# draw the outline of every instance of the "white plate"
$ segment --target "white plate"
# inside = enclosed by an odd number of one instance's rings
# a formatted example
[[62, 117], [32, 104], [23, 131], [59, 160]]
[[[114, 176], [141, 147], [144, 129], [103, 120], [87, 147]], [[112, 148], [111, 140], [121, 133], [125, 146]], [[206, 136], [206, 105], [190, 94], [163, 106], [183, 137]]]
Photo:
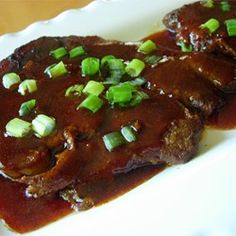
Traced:
[[[236, 131], [225, 132], [213, 130], [206, 132], [201, 143], [200, 154], [192, 161], [184, 165], [175, 166], [164, 171], [149, 181], [121, 197], [109, 203], [86, 212], [71, 215], [25, 236], [49, 236], [53, 235], [62, 236], [73, 236], [77, 235], [90, 236], [125, 236], [208, 236], [236, 236], [236, 190], [235, 186], [236, 176], [236, 160], [235, 147]], [[110, 39], [115, 39], [129, 41], [137, 40], [161, 28], [161, 18], [170, 10], [192, 1], [184, 0], [106, 0], [98, 0], [82, 9], [66, 11], [50, 21], [36, 23], [21, 32], [0, 37], [0, 60], [11, 53], [15, 48], [40, 36], [47, 35], [98, 35]], [[12, 236], [16, 234], [9, 231], [1, 224], [0, 229], [0, 236]]]

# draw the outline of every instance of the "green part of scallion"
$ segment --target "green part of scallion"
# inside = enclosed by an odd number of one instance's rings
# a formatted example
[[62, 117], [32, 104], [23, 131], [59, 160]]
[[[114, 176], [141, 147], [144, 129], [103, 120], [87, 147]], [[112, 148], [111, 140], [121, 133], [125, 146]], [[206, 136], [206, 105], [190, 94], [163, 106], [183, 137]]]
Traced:
[[99, 82], [91, 80], [87, 83], [87, 84], [83, 90], [83, 93], [88, 94], [89, 94], [93, 95], [98, 96], [103, 92], [105, 88], [103, 84]]
[[199, 27], [203, 29], [207, 29], [211, 32], [209, 33], [213, 33], [218, 30], [220, 26], [220, 22], [216, 19], [214, 18], [212, 18], [210, 19]]
[[206, 7], [210, 8], [214, 7], [214, 0], [203, 0], [202, 3], [203, 6]]
[[25, 95], [28, 93], [32, 93], [36, 91], [37, 91], [37, 81], [35, 80], [27, 79], [20, 83], [18, 90], [19, 93], [24, 96]]
[[116, 59], [116, 57], [112, 55], [108, 55], [104, 56], [101, 60], [101, 64], [102, 68], [104, 66], [108, 63], [108, 61], [112, 59]]
[[126, 143], [126, 141], [122, 134], [120, 133], [122, 132], [113, 132], [108, 134], [107, 134], [103, 136], [103, 141], [107, 150], [110, 152], [114, 150], [116, 148]]
[[221, 10], [224, 12], [229, 12], [231, 10], [231, 6], [228, 1], [221, 1]]
[[56, 128], [56, 122], [55, 118], [51, 117], [48, 116], [43, 114], [39, 114], [32, 122], [33, 131], [34, 131], [36, 136], [42, 138], [40, 137], [44, 137], [48, 136], [54, 132]]
[[97, 96], [93, 95], [89, 95], [77, 108], [77, 110], [81, 108], [85, 108], [89, 110], [94, 113], [95, 113], [99, 110], [100, 110], [103, 105], [103, 103], [104, 103], [102, 99], [101, 99]]
[[134, 132], [130, 126], [126, 126], [121, 129], [121, 133], [126, 140], [128, 142], [132, 142], [136, 141], [136, 136]]
[[145, 67], [145, 63], [142, 61], [138, 59], [134, 59], [130, 62], [129, 62], [125, 69], [127, 74], [131, 76], [131, 77], [135, 77], [139, 76]]
[[187, 52], [185, 53], [189, 52], [192, 52], [193, 50], [193, 48], [191, 44], [188, 45], [184, 42], [182, 41], [177, 44], [180, 46], [182, 52]]
[[156, 50], [157, 48], [156, 43], [151, 40], [148, 40], [144, 42], [139, 46], [138, 51], [139, 52], [143, 53], [144, 54], [149, 54]]
[[109, 58], [111, 59], [107, 60], [106, 64], [105, 64], [108, 71], [109, 76], [107, 77], [105, 82], [103, 83], [106, 84], [115, 84], [119, 83], [122, 78], [126, 72], [125, 69], [125, 65], [123, 61], [124, 60], [113, 58]]
[[134, 79], [129, 81], [123, 82], [125, 83], [132, 84], [130, 85], [137, 86], [141, 86], [145, 84], [146, 82], [146, 80], [142, 77], [138, 77]]
[[65, 65], [62, 61], [58, 62], [60, 63], [54, 64], [50, 66], [45, 69], [44, 73], [46, 73], [49, 77], [50, 78], [54, 79], [64, 75], [68, 73], [68, 72]]
[[17, 74], [13, 72], [9, 73], [8, 73], [3, 76], [2, 79], [3, 86], [7, 89], [8, 89], [12, 86], [20, 83], [21, 81], [20, 76]]
[[145, 92], [141, 91], [136, 91], [134, 94], [132, 99], [128, 105], [131, 107], [134, 107], [138, 105], [144, 100], [149, 99], [149, 97]]
[[84, 85], [78, 84], [74, 84], [76, 85], [73, 85], [66, 89], [65, 94], [66, 97], [80, 96], [81, 95], [84, 88]]
[[83, 46], [78, 46], [74, 48], [69, 51], [69, 56], [70, 58], [74, 58], [85, 55], [86, 54], [85, 50]]
[[225, 22], [228, 34], [228, 36], [232, 37], [235, 36], [236, 36], [236, 19], [228, 19], [230, 20], [226, 20]]
[[25, 102], [21, 104], [19, 111], [19, 115], [22, 116], [24, 116], [30, 114], [33, 109], [34, 109], [36, 105], [36, 101], [35, 99], [31, 99], [31, 100]]
[[67, 50], [63, 47], [60, 47], [56, 49], [52, 51], [51, 50], [49, 54], [56, 59], [60, 59], [68, 54]]
[[94, 57], [88, 57], [83, 60], [82, 60], [81, 64], [82, 74], [85, 76], [93, 76], [97, 74], [99, 72], [100, 68], [100, 60], [98, 58]]
[[108, 101], [112, 104], [121, 103], [125, 103], [130, 102], [133, 96], [133, 92], [137, 89], [134, 86], [128, 83], [123, 83], [113, 86], [109, 87], [109, 88], [106, 93], [106, 97]]
[[161, 56], [155, 55], [149, 55], [144, 58], [144, 62], [150, 65], [153, 65], [158, 63], [162, 58]]
[[7, 123], [6, 127], [6, 131], [7, 135], [18, 138], [20, 138], [24, 137], [28, 135], [32, 132], [32, 127], [31, 123], [28, 122], [18, 118], [14, 118]]

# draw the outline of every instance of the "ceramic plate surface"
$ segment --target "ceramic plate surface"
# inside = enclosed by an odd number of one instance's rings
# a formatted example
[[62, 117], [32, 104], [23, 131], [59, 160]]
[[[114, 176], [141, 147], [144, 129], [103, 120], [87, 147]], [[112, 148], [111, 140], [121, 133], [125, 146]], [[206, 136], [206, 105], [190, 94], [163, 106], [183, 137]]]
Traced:
[[[235, 145], [236, 135], [236, 130], [227, 131], [207, 130], [200, 145], [200, 151], [197, 157], [189, 163], [169, 168], [137, 188], [105, 205], [80, 213], [72, 214], [58, 221], [31, 233], [25, 234], [25, 236], [50, 236], [54, 235], [61, 236], [95, 236], [193, 236], [236, 236], [236, 190], [235, 186], [236, 178], [236, 149]], [[134, 41], [142, 38], [162, 28], [161, 18], [169, 11], [192, 1], [184, 0], [102, 0], [98, 0], [93, 2], [85, 8], [66, 11], [50, 21], [34, 23], [21, 32], [0, 36], [0, 60], [12, 53], [15, 48], [41, 36], [98, 35], [108, 39], [114, 39], [126, 41]], [[0, 236], [16, 236], [1, 223], [0, 228]]]

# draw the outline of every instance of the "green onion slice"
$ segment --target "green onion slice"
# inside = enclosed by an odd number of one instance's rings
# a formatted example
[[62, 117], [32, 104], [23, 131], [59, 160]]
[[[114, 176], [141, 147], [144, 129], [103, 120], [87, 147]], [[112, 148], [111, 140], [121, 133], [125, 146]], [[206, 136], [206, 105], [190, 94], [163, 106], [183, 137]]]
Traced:
[[108, 55], [104, 56], [101, 60], [101, 64], [102, 68], [104, 66], [108, 63], [108, 61], [112, 59], [116, 59], [116, 57], [112, 55]]
[[19, 115], [22, 116], [24, 116], [30, 114], [33, 109], [34, 109], [36, 105], [36, 101], [35, 99], [31, 99], [31, 100], [25, 102], [21, 104], [19, 111]]
[[94, 57], [88, 57], [81, 61], [82, 74], [85, 76], [92, 76], [96, 75], [99, 71], [100, 67], [100, 60], [98, 58]]
[[66, 89], [65, 95], [66, 97], [79, 96], [81, 95], [84, 88], [84, 85], [78, 84], [74, 84], [76, 85], [73, 85]]
[[126, 141], [122, 134], [120, 133], [122, 132], [114, 132], [107, 134], [103, 136], [103, 141], [107, 150], [110, 152], [114, 150], [114, 148], [118, 147], [126, 143]]
[[94, 113], [95, 113], [99, 110], [100, 110], [103, 105], [103, 103], [104, 103], [102, 99], [101, 99], [97, 96], [93, 95], [89, 95], [77, 108], [77, 110], [81, 108], [85, 108], [89, 110]]
[[203, 0], [202, 3], [203, 6], [206, 7], [210, 8], [214, 7], [214, 0]]
[[40, 137], [45, 137], [51, 134], [55, 131], [56, 127], [56, 123], [55, 118], [51, 117], [48, 116], [43, 114], [39, 114], [32, 122], [33, 129], [35, 133], [36, 136], [42, 138]]
[[216, 19], [214, 18], [212, 18], [210, 19], [199, 27], [203, 28], [201, 29], [207, 29], [211, 32], [209, 33], [214, 33], [220, 26], [220, 22]]
[[69, 53], [67, 51], [64, 47], [61, 47], [56, 49], [52, 51], [51, 50], [49, 54], [55, 58], [56, 59], [60, 59]]
[[28, 135], [32, 132], [32, 127], [31, 123], [28, 122], [18, 118], [14, 118], [7, 123], [6, 127], [6, 131], [7, 135], [18, 138], [20, 138], [24, 137]]
[[105, 88], [103, 84], [99, 82], [91, 80], [87, 83], [87, 84], [83, 90], [83, 93], [88, 94], [89, 94], [93, 95], [98, 96], [103, 92]]
[[145, 67], [145, 63], [142, 61], [138, 59], [133, 59], [126, 67], [125, 69], [128, 75], [132, 76], [130, 77], [135, 77], [139, 76]]
[[130, 103], [129, 104], [130, 107], [134, 107], [138, 105], [144, 100], [149, 99], [149, 97], [145, 92], [141, 91], [136, 91], [134, 94], [132, 99]]
[[134, 86], [141, 86], [145, 84], [146, 82], [146, 80], [142, 77], [138, 77], [134, 79], [123, 83], [127, 83], [130, 84]]
[[7, 89], [8, 89], [12, 86], [16, 84], [18, 84], [22, 81], [21, 80], [18, 74], [17, 74], [13, 72], [9, 73], [8, 73], [3, 76], [2, 80], [3, 86]]
[[191, 44], [190, 45], [186, 45], [185, 42], [181, 41], [183, 42], [179, 42], [178, 44], [181, 48], [181, 51], [184, 52], [192, 52], [193, 50], [193, 48]]
[[74, 48], [69, 51], [69, 56], [70, 58], [74, 58], [85, 55], [86, 51], [85, 53], [85, 50], [83, 46], [78, 46]]
[[140, 52], [144, 54], [149, 54], [157, 49], [157, 47], [155, 43], [155, 42], [152, 41], [152, 40], [148, 40], [146, 41], [140, 45], [139, 49], [138, 47], [138, 52]]
[[144, 62], [150, 65], [153, 65], [158, 63], [162, 58], [161, 56], [155, 55], [149, 55], [144, 58]]
[[44, 72], [45, 73], [51, 78], [53, 78], [51, 79], [57, 78], [64, 75], [68, 73], [68, 72], [65, 65], [62, 61], [58, 62], [60, 63], [54, 64], [46, 68]]
[[230, 20], [226, 20], [225, 22], [228, 34], [230, 37], [235, 36], [236, 36], [236, 19], [228, 19]]
[[130, 126], [126, 126], [122, 128], [121, 131], [121, 132], [123, 136], [126, 140], [128, 142], [132, 142], [136, 141], [136, 137], [134, 132]]
[[224, 12], [229, 12], [231, 9], [231, 5], [227, 2], [229, 1], [221, 1], [221, 10]]
[[28, 93], [32, 93], [36, 91], [37, 91], [37, 82], [38, 81], [34, 80], [27, 79], [20, 83], [18, 90], [19, 93], [24, 96], [25, 95]]

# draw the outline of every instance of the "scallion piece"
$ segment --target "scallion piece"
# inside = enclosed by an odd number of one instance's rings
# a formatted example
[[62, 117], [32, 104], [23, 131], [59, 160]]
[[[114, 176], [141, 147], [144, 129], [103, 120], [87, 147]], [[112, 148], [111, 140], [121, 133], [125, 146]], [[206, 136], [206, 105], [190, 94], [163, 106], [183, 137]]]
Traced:
[[91, 80], [87, 83], [87, 84], [83, 90], [83, 93], [88, 94], [89, 94], [93, 95], [98, 96], [103, 92], [105, 88], [103, 84], [99, 82]]
[[120, 133], [122, 132], [114, 132], [107, 134], [103, 136], [103, 141], [107, 150], [110, 152], [114, 150], [114, 148], [118, 147], [126, 143], [126, 141], [122, 134]]
[[153, 55], [149, 55], [144, 58], [144, 62], [150, 65], [153, 65], [158, 63], [162, 58], [161, 56]]
[[89, 110], [94, 113], [95, 113], [102, 107], [104, 102], [103, 102], [102, 98], [101, 100], [98, 96], [93, 95], [89, 95], [77, 108], [77, 110], [81, 108], [85, 108]]
[[66, 97], [79, 96], [81, 95], [84, 88], [84, 85], [78, 84], [74, 84], [76, 85], [73, 85], [68, 88], [67, 89], [65, 93], [65, 95]]
[[28, 79], [20, 83], [18, 90], [19, 93], [24, 96], [25, 95], [28, 93], [32, 93], [36, 91], [37, 91], [37, 84], [36, 80], [32, 80]]
[[149, 54], [157, 49], [157, 47], [155, 43], [155, 42], [152, 41], [152, 40], [148, 40], [146, 41], [140, 45], [139, 49], [138, 47], [138, 52], [140, 52], [144, 54]]
[[146, 80], [142, 77], [138, 77], [138, 78], [133, 79], [135, 80], [131, 80], [123, 83], [128, 83], [134, 86], [141, 86], [145, 84], [146, 82]]
[[51, 134], [55, 131], [56, 127], [56, 122], [54, 118], [43, 114], [39, 114], [32, 122], [33, 129], [35, 133], [36, 136], [42, 138], [40, 137], [45, 137]]
[[199, 27], [203, 29], [207, 29], [211, 32], [209, 33], [214, 33], [215, 31], [219, 29], [220, 25], [220, 23], [217, 19], [213, 18], [210, 19]]
[[52, 51], [50, 51], [50, 55], [54, 57], [56, 59], [60, 59], [69, 53], [67, 51], [64, 47], [60, 47]]
[[19, 111], [19, 115], [22, 116], [28, 115], [34, 108], [36, 105], [36, 101], [35, 99], [31, 99], [31, 100], [25, 102], [21, 104]]
[[130, 102], [133, 96], [133, 92], [137, 89], [134, 86], [128, 83], [123, 83], [115, 86], [112, 86], [107, 90], [106, 95], [107, 100], [112, 104], [119, 103], [125, 103]]
[[134, 132], [130, 126], [126, 126], [122, 128], [121, 131], [121, 132], [123, 136], [126, 140], [128, 142], [132, 142], [136, 141], [136, 137]]
[[52, 65], [45, 69], [44, 73], [46, 73], [49, 77], [53, 79], [56, 78], [57, 78], [64, 75], [68, 73], [68, 72], [65, 65], [61, 60], [59, 63]]
[[79, 46], [77, 47], [76, 47], [70, 50], [69, 53], [69, 57], [71, 58], [75, 58], [80, 56], [85, 55], [86, 51], [85, 53], [85, 50], [83, 46]]
[[228, 19], [230, 20], [226, 20], [225, 22], [228, 34], [230, 37], [235, 36], [236, 36], [236, 19]]
[[100, 67], [100, 60], [98, 58], [94, 57], [88, 57], [81, 61], [82, 74], [85, 76], [92, 76], [96, 75], [99, 71]]
[[139, 76], [145, 67], [145, 63], [142, 61], [138, 59], [133, 59], [126, 67], [125, 69], [127, 74], [131, 76], [131, 77], [135, 77]]
[[2, 80], [3, 86], [7, 89], [8, 89], [12, 86], [20, 83], [21, 81], [21, 80], [18, 74], [17, 74], [13, 72], [9, 73], [8, 73], [3, 76]]
[[179, 44], [178, 44], [180, 47], [182, 52], [187, 52], [185, 53], [189, 52], [192, 52], [193, 50], [193, 48], [191, 44], [189, 45], [187, 45], [183, 42], [179, 42]]
[[28, 122], [18, 118], [14, 118], [7, 123], [6, 127], [6, 131], [7, 135], [18, 138], [20, 138], [24, 137], [28, 135], [32, 132], [32, 127], [31, 123]]
[[229, 12], [231, 9], [231, 5], [227, 2], [229, 1], [221, 1], [221, 10], [224, 12]]
[[214, 7], [214, 0], [203, 0], [202, 3], [203, 6], [206, 7], [210, 8]]
[[116, 59], [115, 56], [111, 55], [108, 55], [104, 56], [101, 60], [101, 66], [105, 66], [108, 62], [108, 61], [112, 59]]
[[136, 91], [135, 94], [134, 94], [132, 99], [130, 103], [129, 104], [130, 107], [134, 107], [138, 105], [144, 100], [149, 99], [149, 96], [145, 93], [142, 91]]

